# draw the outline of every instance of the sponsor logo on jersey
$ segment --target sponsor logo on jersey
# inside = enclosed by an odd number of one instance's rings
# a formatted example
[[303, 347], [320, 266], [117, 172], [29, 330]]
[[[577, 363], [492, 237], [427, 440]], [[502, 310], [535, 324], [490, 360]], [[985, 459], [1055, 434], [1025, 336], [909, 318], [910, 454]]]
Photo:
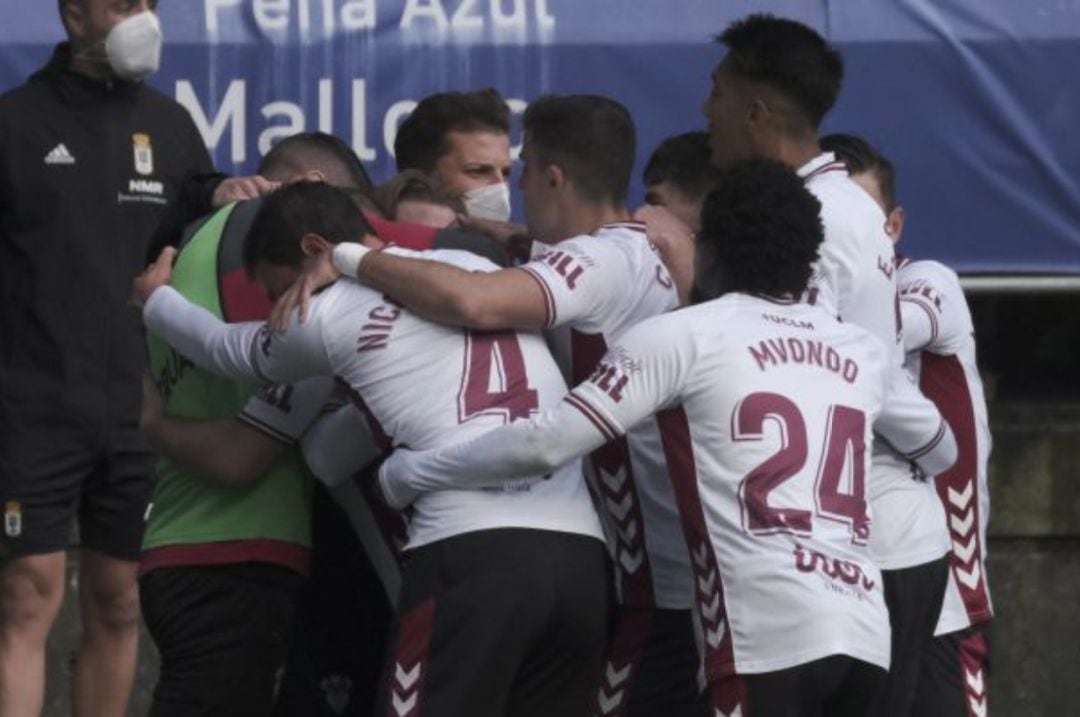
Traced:
[[22, 520], [21, 503], [17, 501], [5, 501], [4, 526], [6, 536], [12, 538], [20, 536], [22, 531]]
[[133, 147], [134, 167], [136, 172], [141, 175], [153, 175], [154, 167], [153, 151], [151, 143], [150, 136], [144, 133], [136, 133], [132, 135]]
[[44, 162], [47, 165], [74, 165], [76, 162], [75, 158], [66, 147], [63, 142], [57, 145], [45, 155]]
[[164, 195], [164, 186], [163, 182], [143, 179], [129, 179], [128, 192], [135, 194], [144, 194], [160, 196]]

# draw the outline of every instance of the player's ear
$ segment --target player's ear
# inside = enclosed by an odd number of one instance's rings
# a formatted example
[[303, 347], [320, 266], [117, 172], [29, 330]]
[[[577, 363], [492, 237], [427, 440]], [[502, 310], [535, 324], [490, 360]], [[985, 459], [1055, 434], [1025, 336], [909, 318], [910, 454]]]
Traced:
[[897, 205], [889, 213], [885, 225], [885, 231], [894, 244], [898, 243], [901, 237], [902, 232], [905, 220], [905, 213], [903, 207]]
[[310, 232], [303, 235], [300, 241], [300, 246], [302, 251], [305, 256], [314, 256], [331, 251], [334, 246], [321, 236], [312, 232]]
[[551, 189], [560, 189], [567, 183], [567, 178], [562, 168], [558, 165], [554, 164], [549, 164], [544, 170], [545, 181]]
[[60, 4], [60, 14], [62, 23], [70, 39], [75, 40], [81, 40], [86, 34], [87, 13], [86, 9], [81, 2], [77, 2], [73, 0], [63, 0]]

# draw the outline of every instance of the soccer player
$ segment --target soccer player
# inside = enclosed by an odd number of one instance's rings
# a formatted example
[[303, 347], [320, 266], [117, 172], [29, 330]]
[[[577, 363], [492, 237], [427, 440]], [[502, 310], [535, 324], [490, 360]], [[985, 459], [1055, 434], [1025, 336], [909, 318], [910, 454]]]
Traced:
[[[622, 104], [600, 96], [550, 96], [531, 103], [524, 116], [523, 172], [520, 181], [530, 233], [551, 247], [523, 267], [479, 274], [448, 265], [378, 251], [356, 256], [363, 248], [354, 244], [340, 244], [333, 254], [340, 269], [431, 320], [483, 330], [546, 328], [565, 375], [575, 383], [585, 379], [615, 339], [636, 322], [674, 309], [679, 303], [671, 277], [646, 237], [643, 224], [632, 222], [624, 202], [634, 159], [635, 137], [632, 119]], [[667, 473], [666, 457], [655, 422], [646, 422], [598, 449], [589, 458], [591, 486], [605, 521], [614, 562], [619, 613], [595, 707], [603, 715], [691, 714], [698, 709], [697, 658], [692, 625], [693, 590], [688, 549], [679, 527], [676, 504]], [[324, 258], [290, 296], [336, 275]]]
[[634, 218], [645, 223], [650, 241], [656, 246], [680, 292], [680, 303], [688, 303], [688, 291], [693, 279], [693, 234], [700, 230], [700, 213], [706, 196], [715, 180], [716, 170], [710, 164], [709, 134], [703, 132], [692, 132], [667, 138], [651, 155], [642, 174], [646, 190], [645, 205], [635, 212]]
[[657, 148], [650, 157], [643, 171], [643, 178], [646, 192], [645, 203], [650, 206], [664, 207], [687, 226], [693, 232], [699, 231], [701, 210], [706, 197], [716, 179], [716, 171], [710, 163], [709, 135], [705, 132], [690, 132], [665, 139]]
[[[843, 64], [838, 52], [813, 30], [797, 22], [765, 15], [752, 15], [731, 25], [717, 38], [729, 51], [714, 71], [712, 91], [704, 107], [709, 124], [713, 162], [720, 167], [744, 157], [770, 157], [795, 168], [821, 203], [825, 237], [807, 297], [843, 320], [871, 331], [886, 345], [896, 370], [902, 370], [903, 350], [893, 245], [885, 230], [885, 216], [876, 202], [851, 179], [844, 164], [819, 144], [818, 125], [835, 103], [842, 82]], [[880, 441], [875, 441], [869, 497], [876, 523], [871, 547], [878, 567], [891, 572], [891, 591], [915, 596], [924, 594], [925, 575], [904, 570], [940, 559], [948, 550], [948, 540], [933, 482], [913, 479], [909, 463]], [[902, 640], [893, 644], [893, 668], [900, 669], [921, 654], [916, 641]], [[894, 634], [909, 634], [920, 618], [918, 609], [910, 613], [893, 611]], [[938, 563], [939, 580], [945, 569]]]
[[[384, 679], [383, 711], [403, 715], [415, 710], [426, 715], [583, 714], [599, 671], [607, 619], [604, 545], [600, 526], [581, 476], [580, 464], [571, 463], [545, 480], [492, 491], [443, 491], [416, 502], [409, 526], [408, 554], [398, 607], [397, 637]], [[469, 437], [557, 401], [566, 387], [540, 336], [513, 332], [483, 333], [442, 327], [421, 320], [382, 294], [345, 280], [319, 294], [308, 322], [274, 333], [263, 324], [227, 325], [165, 286], [171, 258], [165, 253], [136, 284], [136, 301], [145, 302], [146, 325], [198, 364], [233, 378], [282, 383], [313, 375], [340, 375], [365, 411], [378, 444], [430, 447]], [[245, 263], [274, 296], [293, 283], [306, 256], [329, 251], [333, 242], [361, 237], [366, 229], [348, 195], [324, 184], [298, 183], [267, 197], [245, 241]], [[490, 271], [495, 265], [470, 254], [447, 252], [438, 255], [477, 271]]]
[[726, 171], [705, 205], [697, 255], [696, 293], [705, 303], [643, 321], [621, 336], [591, 375], [553, 409], [461, 444], [419, 453], [398, 451], [380, 469], [380, 484], [392, 505], [407, 503], [416, 491], [497, 484], [511, 477], [537, 475], [626, 433], [655, 412], [693, 559], [700, 636], [714, 715], [864, 715], [889, 662], [889, 628], [879, 573], [866, 546], [873, 529], [865, 498], [871, 426], [934, 473], [952, 463], [956, 448], [931, 403], [895, 379], [886, 347], [864, 329], [840, 322], [823, 309], [796, 301], [806, 288], [822, 237], [818, 203], [792, 171], [776, 162], [751, 161]]
[[[993, 613], [986, 577], [986, 529], [989, 515], [988, 458], [992, 443], [984, 393], [977, 367], [974, 327], [957, 274], [937, 261], [899, 259], [898, 272], [907, 369], [918, 376], [921, 391], [936, 404], [950, 426], [958, 443], [958, 459], [953, 467], [933, 479], [947, 520], [951, 542], [946, 579], [924, 582], [921, 593], [887, 596], [926, 605], [917, 638], [924, 647], [920, 660], [916, 654], [907, 667], [907, 681], [892, 694], [883, 695], [883, 702], [904, 706], [886, 713], [953, 717], [987, 713], [987, 679], [989, 671], [989, 625]], [[829, 135], [821, 143], [846, 164], [854, 179], [880, 204], [887, 217], [886, 232], [899, 242], [904, 222], [904, 210], [896, 201], [893, 164], [865, 140], [849, 135]]]

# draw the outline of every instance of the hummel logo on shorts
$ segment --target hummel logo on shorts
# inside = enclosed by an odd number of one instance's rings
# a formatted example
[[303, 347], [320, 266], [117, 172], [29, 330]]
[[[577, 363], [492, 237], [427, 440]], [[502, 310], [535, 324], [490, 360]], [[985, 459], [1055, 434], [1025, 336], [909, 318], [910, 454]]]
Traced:
[[62, 142], [55, 147], [45, 156], [44, 161], [46, 165], [65, 164], [74, 164], [76, 161]]

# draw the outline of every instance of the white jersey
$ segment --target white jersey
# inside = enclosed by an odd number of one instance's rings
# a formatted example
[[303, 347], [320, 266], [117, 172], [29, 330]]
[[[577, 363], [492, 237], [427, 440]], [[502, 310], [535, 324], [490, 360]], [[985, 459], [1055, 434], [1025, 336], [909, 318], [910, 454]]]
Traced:
[[[292, 322], [285, 332], [271, 332], [262, 324], [225, 325], [166, 287], [156, 291], [144, 309], [146, 324], [200, 366], [234, 378], [256, 378], [265, 383], [281, 383], [312, 375], [336, 375], [352, 390], [355, 401], [368, 418], [375, 442], [386, 450], [399, 445], [425, 449], [459, 441], [539, 410], [561, 398], [566, 386], [540, 335], [511, 332], [475, 332], [442, 326], [420, 319], [384, 296], [351, 280], [341, 280], [314, 297], [306, 323]], [[409, 526], [409, 549], [471, 531], [501, 528], [526, 528], [582, 534], [602, 539], [602, 532], [582, 478], [580, 464], [575, 462], [553, 472], [549, 480], [487, 491], [447, 491], [425, 495], [414, 504]], [[469, 270], [493, 271], [495, 264], [463, 252], [449, 251], [418, 253], [394, 248], [399, 253], [447, 261]]]
[[325, 411], [329, 400], [334, 390], [334, 380], [327, 376], [313, 376], [290, 384], [273, 385], [265, 386], [249, 399], [237, 417], [240, 421], [288, 446], [297, 443], [308, 429]]
[[[884, 231], [886, 219], [879, 205], [851, 179], [844, 164], [826, 151], [799, 169], [807, 187], [821, 202], [824, 239], [811, 281], [810, 295], [814, 302], [849, 323], [855, 324], [875, 334], [890, 351], [895, 367], [902, 363], [903, 353], [893, 243]], [[869, 497], [877, 517], [871, 546], [881, 569], [912, 567], [941, 557], [948, 549], [948, 537], [944, 527], [943, 516], [931, 482], [913, 480], [911, 466], [878, 440], [874, 446]]]
[[[644, 224], [630, 222], [603, 226], [591, 236], [577, 237], [554, 244], [522, 267], [539, 282], [545, 298], [550, 345], [568, 381], [576, 384], [589, 376], [614, 340], [636, 323], [678, 307], [677, 291], [662, 261], [646, 236]], [[678, 520], [678, 512], [656, 423], [652, 420], [637, 427], [626, 436], [600, 448], [588, 458], [587, 471], [603, 520], [616, 570], [616, 591], [621, 604], [640, 607], [655, 606], [666, 609], [688, 609], [694, 604], [689, 556]]]
[[991, 445], [987, 408], [976, 360], [974, 329], [969, 310], [956, 274], [937, 261], [901, 262], [899, 273], [901, 306], [908, 369], [918, 377], [922, 392], [937, 405], [954, 433], [958, 446], [958, 458], [954, 467], [936, 477], [937, 492], [946, 513], [951, 542], [951, 571], [936, 635], [950, 633], [991, 619], [992, 607], [986, 576], [986, 535], [990, 506], [987, 466]]
[[490, 475], [527, 475], [622, 435], [644, 419], [658, 422], [692, 558], [696, 606], [708, 681], [713, 682], [735, 673], [759, 673], [783, 669], [841, 653], [887, 668], [891, 634], [880, 574], [866, 546], [872, 524], [864, 494], [872, 427], [907, 453], [923, 453], [930, 465], [949, 465], [956, 449], [931, 402], [896, 380], [882, 343], [861, 328], [841, 323], [820, 308], [736, 294], [641, 322], [617, 341], [586, 383], [578, 385], [557, 408], [466, 443], [426, 453], [404, 453], [391, 457], [380, 470], [380, 484], [391, 495], [396, 484], [420, 491], [486, 481]]

